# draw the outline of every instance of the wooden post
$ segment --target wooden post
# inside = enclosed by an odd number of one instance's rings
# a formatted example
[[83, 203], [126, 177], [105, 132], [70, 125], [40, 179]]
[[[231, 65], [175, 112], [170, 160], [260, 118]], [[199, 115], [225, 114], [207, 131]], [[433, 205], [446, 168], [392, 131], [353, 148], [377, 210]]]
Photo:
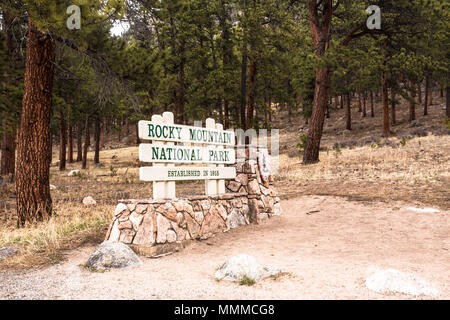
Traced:
[[[156, 199], [163, 199], [167, 198], [166, 193], [166, 186], [167, 182], [155, 182], [157, 181], [153, 182], [153, 198]], [[163, 123], [163, 117], [159, 115], [153, 115], [152, 118], [152, 122], [159, 123]], [[164, 164], [159, 163], [155, 163], [151, 166], [158, 167], [163, 167], [166, 165]], [[158, 141], [157, 141], [152, 142], [156, 145], [162, 145], [165, 143]]]
[[[216, 194], [221, 194], [225, 193], [225, 180], [221, 179], [222, 180], [217, 180], [217, 189]], [[216, 124], [215, 127], [218, 130], [222, 131], [223, 129], [223, 125], [221, 124]], [[219, 149], [223, 149], [225, 148], [221, 145], [222, 146], [216, 147]], [[217, 166], [220, 167], [224, 167], [223, 163]]]
[[[205, 183], [205, 194], [208, 195], [212, 195], [217, 194], [217, 180], [206, 180]], [[215, 120], [211, 118], [207, 118], [205, 122], [205, 127], [208, 129], [216, 129]], [[212, 164], [208, 164], [208, 167], [215, 167], [218, 165]]]
[[[165, 183], [165, 198], [167, 198], [172, 199], [176, 197], [176, 188], [175, 181], [170, 181]], [[163, 115], [163, 122], [166, 124], [174, 124], [174, 114], [171, 112], [164, 112]], [[164, 166], [171, 167], [175, 167], [175, 164], [171, 163], [169, 163]], [[168, 142], [167, 145], [176, 145], [172, 142]]]

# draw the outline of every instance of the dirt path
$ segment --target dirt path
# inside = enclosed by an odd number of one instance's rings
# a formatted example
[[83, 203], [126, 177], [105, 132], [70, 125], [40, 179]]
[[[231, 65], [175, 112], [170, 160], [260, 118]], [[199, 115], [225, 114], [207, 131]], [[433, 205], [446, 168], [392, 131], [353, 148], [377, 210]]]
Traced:
[[[246, 227], [219, 235], [207, 241], [194, 243], [180, 253], [158, 259], [143, 259], [144, 264], [138, 268], [97, 273], [87, 271], [78, 266], [87, 260], [94, 247], [86, 247], [70, 252], [66, 262], [48, 268], [18, 273], [0, 273], [0, 299], [6, 299], [398, 299], [424, 298], [394, 294], [384, 295], [369, 291], [364, 284], [365, 278], [377, 268], [393, 268], [405, 272], [412, 272], [432, 282], [440, 291], [439, 299], [450, 299], [450, 234], [449, 211], [427, 214], [405, 211], [406, 203], [371, 203], [351, 202], [341, 198], [318, 196], [306, 196], [282, 202], [285, 215], [271, 219], [267, 224]], [[213, 276], [217, 267], [228, 258], [239, 253], [248, 253], [263, 262], [283, 269], [293, 274], [277, 280], [266, 280], [250, 287], [232, 283], [215, 281]]]

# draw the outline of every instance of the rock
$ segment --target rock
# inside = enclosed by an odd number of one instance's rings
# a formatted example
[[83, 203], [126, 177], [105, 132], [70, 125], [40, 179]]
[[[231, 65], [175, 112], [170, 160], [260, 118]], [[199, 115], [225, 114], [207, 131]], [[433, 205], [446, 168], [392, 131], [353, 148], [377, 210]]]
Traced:
[[146, 245], [153, 244], [155, 241], [154, 232], [155, 232], [153, 219], [153, 215], [151, 214], [145, 214], [142, 222], [140, 226], [134, 239], [133, 243], [139, 245]]
[[261, 194], [261, 192], [259, 184], [257, 180], [253, 179], [248, 184], [248, 193], [252, 195], [253, 193], [253, 195], [257, 194], [257, 195]]
[[98, 168], [104, 168], [105, 166], [105, 165], [101, 163], [99, 163], [95, 164], [95, 167]]
[[232, 209], [231, 213], [228, 216], [226, 220], [226, 224], [228, 229], [233, 229], [246, 224], [245, 221], [245, 219], [241, 212], [237, 209]]
[[241, 186], [242, 185], [238, 182], [234, 181], [230, 181], [227, 186], [227, 188], [233, 192], [237, 192]]
[[281, 203], [276, 203], [274, 206], [274, 211], [273, 215], [281, 215], [282, 213]]
[[134, 229], [137, 231], [143, 219], [144, 215], [138, 213], [134, 211], [130, 214], [129, 220], [130, 220], [132, 224]]
[[156, 221], [156, 225], [157, 235], [156, 242], [159, 243], [165, 243], [167, 240], [167, 232], [171, 226], [170, 222], [167, 218], [160, 214], [157, 214]]
[[281, 270], [268, 266], [260, 264], [254, 257], [245, 254], [241, 254], [231, 258], [220, 267], [215, 274], [215, 278], [218, 280], [241, 281], [245, 276], [256, 281], [272, 276], [276, 276], [282, 272]]
[[126, 268], [138, 266], [142, 264], [142, 262], [136, 254], [126, 245], [122, 243], [118, 242], [109, 241], [105, 241], [97, 248], [87, 261], [86, 266], [94, 269], [103, 270], [109, 268]]
[[79, 170], [71, 170], [68, 174], [68, 176], [77, 176], [81, 175], [81, 171]]
[[184, 210], [185, 204], [184, 206], [184, 202], [180, 201], [176, 201], [172, 203], [173, 207], [177, 210], [176, 211], [180, 212]]
[[82, 202], [83, 202], [84, 205], [96, 205], [97, 203], [95, 199], [94, 199], [90, 196], [86, 197], [85, 197]]
[[190, 215], [186, 215], [187, 227], [189, 233], [191, 238], [194, 239], [196, 239], [199, 235], [200, 230], [200, 226]]
[[4, 260], [6, 258], [16, 255], [18, 251], [15, 247], [11, 246], [6, 246], [8, 247], [4, 247], [0, 248], [0, 261]]
[[120, 236], [120, 230], [118, 228], [119, 221], [117, 220], [115, 220], [111, 229], [111, 231], [109, 235], [109, 238], [105, 240], [114, 241], [118, 241]]
[[177, 241], [177, 235], [174, 230], [168, 230], [166, 235], [167, 241], [167, 242], [171, 243]]
[[132, 229], [123, 229], [120, 234], [119, 241], [126, 244], [131, 244], [133, 241], [133, 239], [136, 234], [136, 232]]
[[128, 229], [132, 229], [133, 227], [133, 225], [131, 221], [129, 220], [122, 222], [118, 225], [119, 230]]
[[246, 186], [248, 183], [248, 178], [247, 174], [240, 174], [236, 176], [235, 180], [241, 184], [241, 185]]
[[407, 207], [406, 210], [419, 213], [439, 213], [440, 211], [436, 209], [430, 208], [423, 208]]
[[121, 214], [126, 210], [128, 210], [127, 204], [126, 206], [124, 203], [119, 203], [116, 207], [115, 209], [114, 216], [117, 216]]
[[186, 233], [184, 229], [179, 227], [177, 223], [171, 222], [172, 227], [176, 234], [176, 239], [177, 241], [181, 241], [186, 239]]
[[159, 213], [160, 213], [172, 221], [177, 222], [177, 211], [173, 205], [169, 203], [166, 203], [162, 205], [155, 211]]
[[56, 186], [52, 185], [50, 185], [50, 190], [55, 190], [58, 188]]
[[195, 211], [194, 213], [193, 211], [193, 216], [192, 216], [199, 225], [203, 224], [204, 216], [202, 211]]
[[417, 296], [423, 295], [430, 296], [438, 296], [438, 290], [425, 280], [422, 279], [411, 273], [403, 273], [394, 269], [387, 269], [376, 272], [366, 280], [365, 284], [368, 289], [376, 292], [383, 293], [395, 292], [400, 293]]

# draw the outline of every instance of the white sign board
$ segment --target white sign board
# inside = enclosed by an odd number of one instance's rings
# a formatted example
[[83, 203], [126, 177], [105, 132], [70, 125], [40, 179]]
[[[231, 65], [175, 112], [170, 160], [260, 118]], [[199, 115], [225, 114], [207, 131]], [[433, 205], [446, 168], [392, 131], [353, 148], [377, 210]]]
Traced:
[[160, 162], [169, 163], [200, 163], [223, 164], [231, 164], [235, 163], [235, 149], [220, 149], [213, 147], [203, 147], [172, 146], [152, 144], [141, 144], [139, 147], [139, 160], [143, 162], [162, 163]]
[[[152, 121], [139, 121], [138, 128], [139, 138], [143, 140], [150, 140], [152, 143], [144, 143], [139, 146], [139, 161], [153, 163], [152, 167], [140, 167], [140, 179], [144, 181], [153, 181], [153, 198], [175, 198], [175, 180], [205, 180], [205, 194], [218, 194], [225, 193], [225, 179], [232, 179], [236, 177], [236, 171], [234, 167], [225, 167], [224, 164], [234, 164], [236, 160], [235, 149], [226, 147], [235, 147], [235, 135], [233, 131], [223, 130], [223, 125], [215, 123], [214, 119], [206, 119], [206, 128], [174, 124], [174, 114], [166, 111], [162, 116], [158, 115], [152, 116]], [[205, 164], [205, 167], [178, 167], [174, 164]]]
[[235, 135], [233, 131], [229, 131], [181, 125], [158, 123], [142, 120], [138, 122], [139, 134], [139, 138], [143, 140], [149, 140], [187, 143], [210, 144], [217, 145], [234, 146], [235, 142]]
[[140, 167], [140, 179], [143, 181], [162, 181], [185, 180], [197, 180], [220, 179], [232, 179], [236, 177], [236, 171], [235, 167], [219, 167], [215, 168], [207, 167], [165, 167], [163, 168], [159, 167]]

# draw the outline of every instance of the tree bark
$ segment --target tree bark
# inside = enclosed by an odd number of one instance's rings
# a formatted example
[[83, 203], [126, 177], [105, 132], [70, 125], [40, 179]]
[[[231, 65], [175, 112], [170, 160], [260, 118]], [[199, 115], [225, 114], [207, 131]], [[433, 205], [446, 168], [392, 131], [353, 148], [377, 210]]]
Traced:
[[450, 86], [447, 86], [446, 91], [446, 117], [450, 118]]
[[11, 175], [13, 179], [15, 168], [15, 162], [16, 140], [16, 132], [15, 125], [9, 123], [6, 113], [2, 123], [2, 125], [4, 130], [2, 135], [1, 148], [1, 156], [0, 175]]
[[28, 25], [26, 69], [24, 83], [24, 93], [22, 105], [21, 122], [18, 138], [17, 155], [16, 182], [18, 226], [24, 226], [26, 222], [42, 221], [49, 218], [52, 214], [52, 202], [49, 183], [51, 146], [50, 139], [50, 123], [52, 111], [52, 96], [55, 54], [55, 43], [51, 36], [40, 32], [29, 17]]
[[383, 67], [381, 79], [382, 87], [382, 94], [383, 116], [383, 129], [382, 136], [385, 137], [389, 137], [390, 135], [389, 109], [389, 104], [388, 89], [386, 68], [387, 64], [386, 47], [386, 43], [385, 40], [382, 46], [383, 58]]
[[394, 89], [395, 88], [391, 88], [391, 117], [392, 125], [396, 125], [396, 101], [395, 103], [396, 95]]
[[425, 90], [424, 107], [424, 116], [428, 115], [428, 109], [429, 93], [430, 81], [429, 76], [426, 76], [425, 86]]
[[433, 104], [433, 84], [431, 78], [429, 78], [429, 90], [428, 97], [429, 101], [428, 102], [428, 106], [432, 106]]
[[365, 91], [363, 94], [363, 118], [367, 117], [367, 94]]
[[[319, 157], [320, 143], [322, 135], [328, 97], [328, 89], [330, 77], [330, 71], [328, 67], [316, 70], [315, 86], [314, 101], [307, 139], [303, 159], [303, 164], [309, 164], [319, 162]], [[313, 39], [315, 55], [320, 58], [323, 57], [329, 45], [329, 39], [331, 26], [332, 12], [332, 0], [323, 0], [322, 20], [320, 24], [317, 1], [309, 0], [307, 4], [309, 13], [310, 28]]]
[[68, 161], [69, 163], [73, 163], [74, 162], [73, 157], [73, 128], [71, 123], [69, 121], [68, 130]]
[[252, 48], [252, 50], [250, 60], [250, 82], [248, 102], [247, 115], [246, 122], [247, 120], [246, 128], [250, 128], [253, 127], [254, 116], [255, 110], [256, 86], [257, 64], [257, 55], [254, 48]]
[[351, 121], [351, 96], [349, 92], [346, 95], [346, 129], [348, 130], [352, 130]]
[[241, 86], [240, 113], [240, 120], [243, 130], [247, 129], [246, 113], [247, 95], [247, 43], [245, 39], [244, 38], [244, 42], [242, 50], [241, 73]]
[[83, 154], [82, 165], [82, 169], [86, 169], [87, 167], [87, 157], [88, 149], [90, 145], [90, 140], [89, 121], [89, 116], [90, 115], [86, 114], [85, 121], [85, 140], [83, 148]]
[[358, 99], [358, 112], [362, 112], [362, 107], [361, 94], [359, 93], [357, 93]]
[[[9, 111], [1, 114], [2, 118], [1, 124], [3, 128], [2, 139], [0, 143], [1, 148], [0, 173], [2, 175], [11, 175], [11, 180], [13, 180], [15, 172], [16, 131], [16, 126], [10, 117], [11, 113], [8, 114]], [[3, 10], [2, 15], [4, 38], [4, 46], [7, 51], [7, 64], [15, 64], [15, 48], [13, 40], [13, 35], [10, 28], [8, 27], [11, 22], [10, 14], [5, 10]], [[5, 91], [11, 78], [5, 71], [3, 79], [0, 83]], [[14, 112], [16, 110], [10, 110]]]
[[415, 95], [416, 97], [415, 89], [415, 85], [413, 81], [410, 81], [410, 96], [412, 100], [409, 103], [409, 121], [411, 122], [415, 120], [416, 120], [415, 105]]
[[370, 91], [370, 96], [371, 112], [371, 116], [372, 118], [375, 117], [374, 108], [374, 98], [373, 91]]
[[418, 89], [418, 100], [419, 104], [422, 104], [423, 102], [422, 96], [422, 92], [421, 83], [418, 83], [417, 87]]
[[95, 119], [95, 149], [94, 162], [95, 164], [99, 164], [100, 162], [100, 147], [101, 127], [101, 121], [99, 116], [97, 115]]
[[63, 172], [66, 168], [66, 143], [67, 139], [66, 134], [66, 126], [65, 115], [63, 110], [60, 110], [59, 115], [59, 121], [60, 125], [59, 128], [60, 142], [59, 163], [59, 170]]
[[82, 138], [83, 126], [81, 122], [79, 122], [79, 123], [77, 126], [77, 157], [76, 162], [78, 162], [82, 161], [83, 157], [82, 146]]

